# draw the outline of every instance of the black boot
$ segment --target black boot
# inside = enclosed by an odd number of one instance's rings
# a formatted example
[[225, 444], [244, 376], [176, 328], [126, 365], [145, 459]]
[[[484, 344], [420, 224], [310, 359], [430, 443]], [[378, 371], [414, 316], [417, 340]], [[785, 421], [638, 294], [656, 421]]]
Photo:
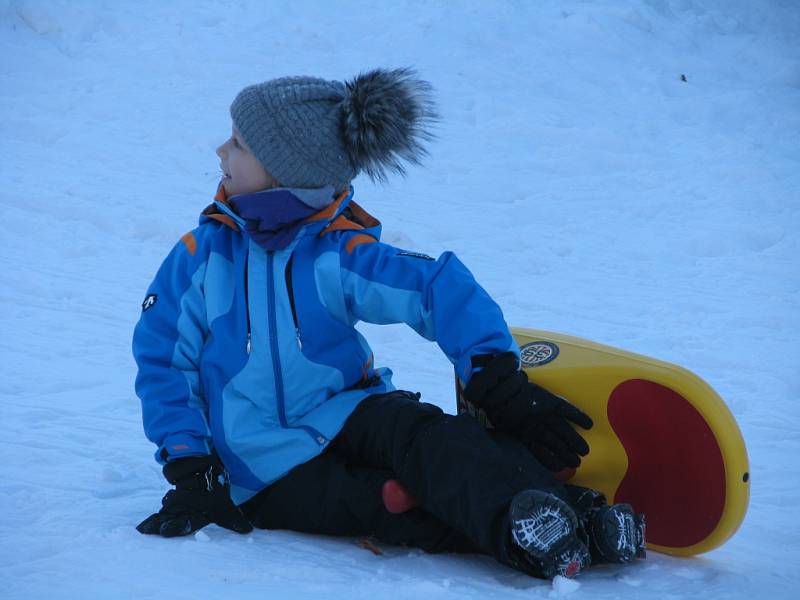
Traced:
[[593, 563], [614, 563], [621, 564], [630, 562], [636, 558], [645, 558], [645, 518], [643, 514], [636, 514], [629, 504], [618, 504], [608, 505], [604, 495], [594, 490], [577, 486], [567, 485], [567, 490], [579, 521], [578, 533], [590, 550]]
[[512, 542], [512, 556], [521, 561], [525, 570], [538, 577], [550, 579], [558, 575], [574, 577], [591, 563], [589, 550], [578, 534], [579, 522], [573, 510], [562, 500], [551, 494], [536, 490], [526, 490], [515, 495], [509, 507], [509, 512]]

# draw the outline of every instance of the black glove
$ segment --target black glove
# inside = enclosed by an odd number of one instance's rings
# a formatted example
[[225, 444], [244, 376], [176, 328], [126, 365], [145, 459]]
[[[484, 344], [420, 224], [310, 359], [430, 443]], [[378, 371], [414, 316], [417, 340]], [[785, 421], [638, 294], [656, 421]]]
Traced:
[[593, 423], [590, 417], [562, 398], [551, 393], [528, 380], [526, 374], [519, 369], [518, 360], [515, 354], [508, 352], [496, 356], [489, 361], [482, 370], [474, 374], [464, 391], [464, 398], [476, 407], [483, 409], [496, 430], [511, 434], [527, 445], [539, 462], [552, 471], [559, 471], [566, 467], [577, 467], [580, 463], [580, 457], [589, 453], [589, 447], [585, 441], [570, 424], [571, 422], [585, 429], [591, 428]]
[[179, 458], [168, 463], [163, 468], [164, 475], [168, 482], [175, 485], [175, 489], [168, 491], [162, 500], [162, 508], [139, 524], [136, 528], [142, 534], [156, 534], [167, 537], [188, 535], [212, 523], [240, 533], [248, 533], [254, 528], [230, 498], [230, 487], [227, 473], [217, 457], [213, 456]]

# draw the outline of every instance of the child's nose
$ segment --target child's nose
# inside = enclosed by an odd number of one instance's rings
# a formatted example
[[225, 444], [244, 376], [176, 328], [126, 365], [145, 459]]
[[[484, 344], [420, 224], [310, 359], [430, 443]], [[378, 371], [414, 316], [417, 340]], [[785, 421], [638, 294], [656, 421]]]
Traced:
[[217, 157], [224, 158], [224, 150], [225, 144], [222, 144], [224, 145], [220, 145], [216, 150]]

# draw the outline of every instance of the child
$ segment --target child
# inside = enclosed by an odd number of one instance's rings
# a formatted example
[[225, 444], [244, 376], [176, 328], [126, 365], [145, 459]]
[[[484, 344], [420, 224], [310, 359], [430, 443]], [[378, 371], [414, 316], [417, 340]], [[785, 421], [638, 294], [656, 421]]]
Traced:
[[[577, 465], [590, 448], [572, 426], [592, 427], [590, 418], [565, 401], [529, 383], [519, 366], [519, 351], [497, 306], [452, 252], [435, 259], [379, 243], [380, 223], [353, 201], [351, 182], [361, 171], [380, 181], [391, 171], [404, 173], [403, 161], [419, 163], [434, 115], [429, 86], [408, 69], [371, 71], [347, 83], [304, 77], [277, 79], [242, 89], [231, 106], [232, 136], [218, 149], [223, 175], [214, 203], [203, 211], [199, 227], [183, 236], [162, 265], [148, 291], [133, 341], [146, 436], [158, 446], [156, 456], [172, 489], [163, 497], [161, 510], [138, 525], [139, 532], [167, 536], [187, 535], [211, 522], [244, 534], [254, 526], [338, 535], [373, 535], [384, 542], [413, 545], [429, 551], [482, 552], [535, 577], [573, 576], [592, 561], [628, 562], [643, 550], [642, 523], [627, 505], [607, 506], [600, 494], [559, 483], [550, 472]], [[394, 389], [389, 369], [375, 367], [369, 345], [353, 326], [360, 320], [375, 323], [405, 322], [427, 339], [436, 341], [455, 367], [469, 401], [486, 411], [496, 428], [487, 431], [468, 415], [451, 416], [410, 392]]]

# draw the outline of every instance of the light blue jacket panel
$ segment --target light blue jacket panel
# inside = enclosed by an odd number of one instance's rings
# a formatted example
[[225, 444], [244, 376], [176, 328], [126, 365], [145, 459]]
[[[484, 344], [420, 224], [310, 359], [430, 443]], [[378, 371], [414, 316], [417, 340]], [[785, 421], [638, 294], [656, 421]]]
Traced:
[[141, 399], [145, 433], [157, 446], [156, 459], [161, 461], [216, 451], [230, 473], [233, 500], [239, 504], [326, 448], [359, 402], [369, 395], [393, 390], [390, 369], [375, 368], [371, 348], [354, 326], [359, 320], [375, 323], [405, 322], [426, 338], [437, 341], [465, 383], [470, 377], [472, 356], [518, 350], [498, 307], [451, 252], [436, 260], [379, 243], [380, 227], [377, 221], [337, 230], [338, 216], [353, 217], [347, 196], [327, 219], [307, 223], [286, 249], [267, 253], [246, 235], [242, 221], [222, 202], [216, 208], [238, 222], [238, 230], [204, 216], [199, 226], [172, 249], [151, 284], [133, 340], [133, 352], [139, 368], [135, 389]]

